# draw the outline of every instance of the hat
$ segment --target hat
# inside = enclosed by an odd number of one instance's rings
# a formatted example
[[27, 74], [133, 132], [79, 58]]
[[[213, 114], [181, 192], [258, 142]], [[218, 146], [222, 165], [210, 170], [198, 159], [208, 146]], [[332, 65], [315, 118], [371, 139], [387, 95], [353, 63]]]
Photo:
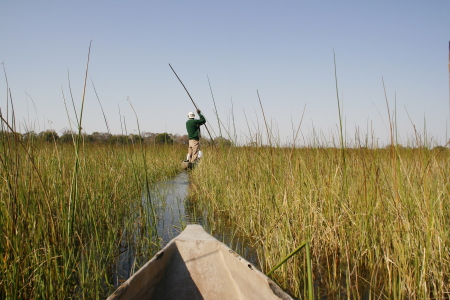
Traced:
[[193, 112], [189, 112], [188, 114], [188, 118], [192, 119], [191, 118], [193, 119], [195, 117], [195, 113]]

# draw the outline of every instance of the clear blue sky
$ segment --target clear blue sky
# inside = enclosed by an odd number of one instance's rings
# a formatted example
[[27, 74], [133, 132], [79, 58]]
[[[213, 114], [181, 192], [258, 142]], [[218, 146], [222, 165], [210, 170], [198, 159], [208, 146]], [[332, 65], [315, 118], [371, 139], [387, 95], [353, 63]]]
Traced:
[[[449, 81], [448, 60], [450, 33], [450, 1], [153, 1], [19, 1], [5, 0], [0, 6], [0, 60], [4, 65], [15, 108], [16, 122], [21, 131], [54, 129], [59, 133], [70, 126], [62, 94], [68, 102], [71, 123], [75, 120], [70, 98], [68, 74], [76, 107], [80, 109], [89, 43], [92, 41], [83, 123], [83, 128], [87, 133], [108, 131], [92, 85], [93, 80], [112, 133], [137, 133], [139, 123], [141, 131], [185, 134], [185, 123], [188, 112], [195, 109], [170, 68], [171, 64], [208, 120], [211, 134], [219, 135], [208, 78], [211, 84], [219, 115], [224, 125], [244, 143], [250, 131], [266, 135], [257, 91], [274, 134], [283, 142], [289, 142], [304, 113], [300, 136], [311, 142], [313, 135], [329, 141], [338, 138], [338, 115], [333, 52], [336, 57], [338, 92], [342, 107], [347, 141], [352, 142], [356, 132], [385, 144], [389, 139], [389, 125], [383, 83], [391, 110], [396, 110], [399, 138], [403, 143], [414, 138], [414, 127], [423, 136], [426, 130], [429, 139], [443, 146], [449, 136]], [[6, 79], [0, 79], [0, 106], [5, 116], [7, 107]], [[130, 102], [135, 109], [138, 119], [134, 115]]]

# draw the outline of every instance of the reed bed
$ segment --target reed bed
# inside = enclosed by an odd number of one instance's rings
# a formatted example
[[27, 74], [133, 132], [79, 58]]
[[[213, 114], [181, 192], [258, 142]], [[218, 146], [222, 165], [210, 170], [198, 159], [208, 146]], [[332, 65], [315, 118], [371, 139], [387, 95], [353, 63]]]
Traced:
[[[262, 270], [267, 272], [294, 249], [305, 241], [310, 241], [315, 294], [316, 299], [449, 299], [450, 293], [450, 175], [450, 149], [431, 150], [423, 147], [412, 149], [393, 147], [389, 149], [365, 148], [352, 149], [309, 147], [299, 149], [275, 147], [228, 147], [206, 149], [201, 166], [191, 173], [194, 188], [191, 192], [191, 201], [195, 201], [211, 213], [210, 222], [232, 222], [239, 234], [244, 234], [253, 240]], [[292, 258], [270, 276], [293, 295], [300, 298], [307, 298], [307, 283], [305, 255], [299, 254]]]
[[131, 144], [127, 145], [109, 145], [81, 144], [75, 152], [75, 145], [52, 143], [22, 142], [12, 133], [2, 132], [0, 143], [0, 258], [0, 299], [104, 299], [114, 289], [112, 281], [116, 271], [116, 262], [122, 249], [132, 247], [149, 259], [159, 247], [152, 212], [141, 203], [148, 201], [146, 187], [151, 182], [170, 177], [179, 172], [179, 157], [184, 157], [185, 147]]

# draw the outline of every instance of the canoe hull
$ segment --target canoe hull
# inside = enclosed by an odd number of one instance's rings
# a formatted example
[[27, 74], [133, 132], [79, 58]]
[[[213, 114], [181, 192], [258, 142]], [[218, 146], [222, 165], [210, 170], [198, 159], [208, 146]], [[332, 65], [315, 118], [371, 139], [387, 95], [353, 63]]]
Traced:
[[172, 241], [136, 273], [125, 282], [107, 300], [144, 299], [293, 299], [280, 288], [271, 280], [252, 265], [218, 240], [206, 233], [200, 225], [188, 225], [184, 231]]
[[190, 170], [194, 168], [196, 164], [197, 163], [192, 163], [187, 161], [183, 161], [181, 164], [181, 168], [184, 170]]

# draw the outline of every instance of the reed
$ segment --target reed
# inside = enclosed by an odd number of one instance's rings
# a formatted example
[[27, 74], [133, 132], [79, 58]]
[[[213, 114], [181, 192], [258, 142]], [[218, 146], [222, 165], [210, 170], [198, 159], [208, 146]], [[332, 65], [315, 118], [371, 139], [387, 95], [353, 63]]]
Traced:
[[[179, 157], [184, 156], [185, 148], [153, 145], [100, 145], [80, 143], [77, 150], [74, 145], [53, 143], [23, 142], [14, 134], [3, 129], [0, 138], [0, 175], [0, 255], [2, 259], [0, 265], [0, 299], [66, 299], [70, 298], [103, 299], [113, 290], [113, 279], [115, 275], [115, 264], [122, 247], [140, 249], [144, 263], [159, 248], [152, 222], [147, 221], [152, 215], [142, 205], [145, 198], [146, 185], [157, 180], [170, 177], [179, 172]], [[74, 180], [74, 163], [76, 163], [76, 180]], [[136, 260], [136, 269], [141, 261]]]
[[[206, 149], [201, 167], [191, 173], [193, 185], [190, 198], [211, 213], [209, 219], [213, 222], [232, 222], [238, 233], [253, 239], [262, 270], [266, 272], [304, 241], [310, 240], [311, 257], [314, 276], [315, 295], [320, 299], [364, 298], [389, 299], [445, 299], [450, 289], [450, 220], [449, 194], [450, 151], [446, 149], [438, 151], [419, 146], [412, 149], [394, 147], [394, 157], [391, 149], [369, 148], [322, 148], [315, 146], [315, 137], [310, 146], [302, 148], [246, 147], [237, 147]], [[272, 274], [274, 279], [296, 296], [306, 299], [308, 292], [305, 255], [296, 255]]]

